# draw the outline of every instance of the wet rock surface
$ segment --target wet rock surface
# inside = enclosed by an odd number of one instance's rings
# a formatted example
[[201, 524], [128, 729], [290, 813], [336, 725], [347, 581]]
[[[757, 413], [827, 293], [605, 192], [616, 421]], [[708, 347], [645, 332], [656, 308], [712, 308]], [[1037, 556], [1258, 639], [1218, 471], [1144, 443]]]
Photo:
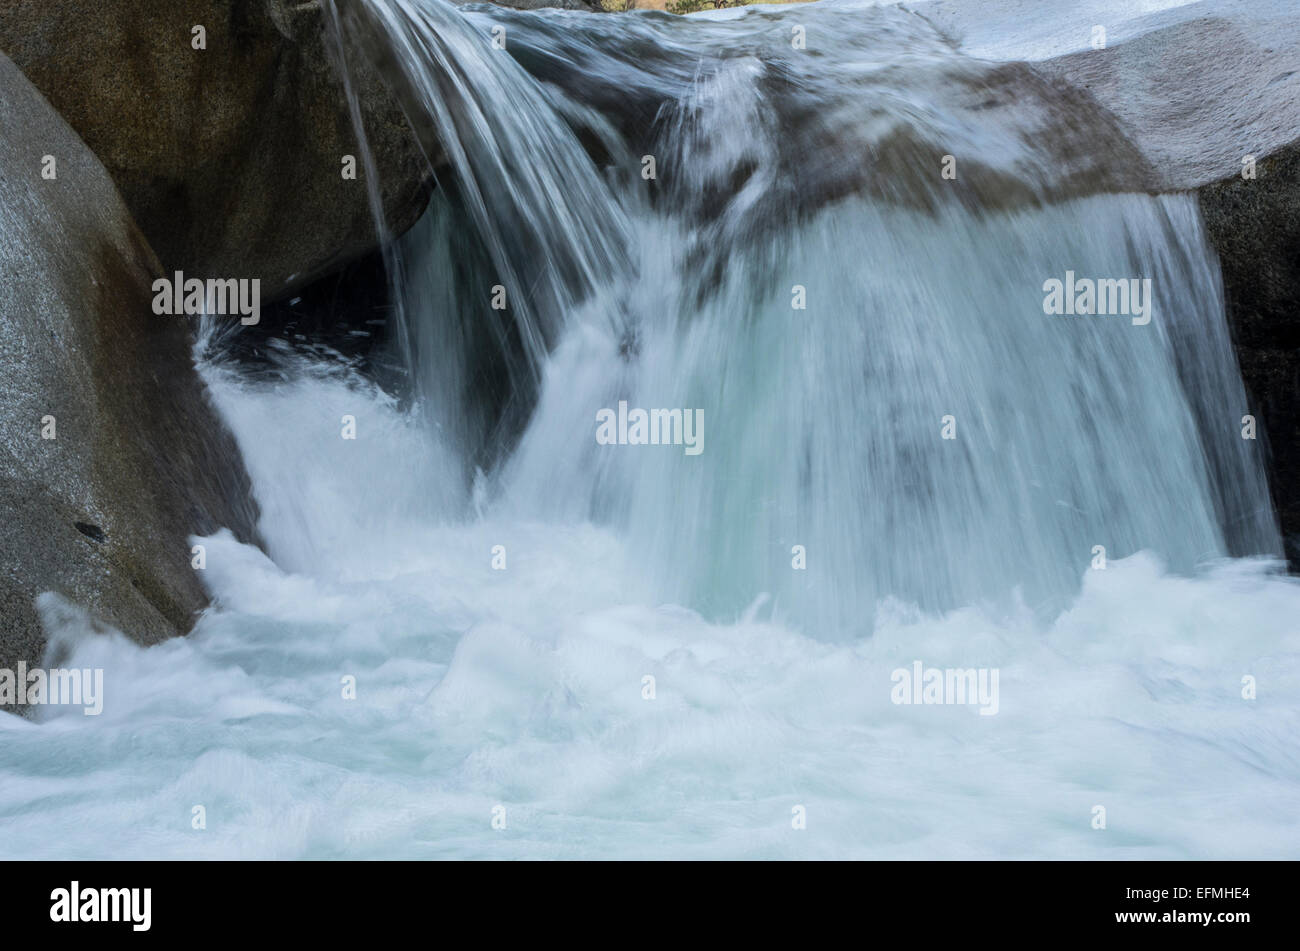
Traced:
[[[254, 539], [256, 514], [245, 472], [231, 437], [208, 403], [191, 358], [193, 340], [186, 320], [153, 315], [150, 282], [161, 272], [156, 257], [134, 224], [103, 166], [8, 59], [0, 56], [0, 518], [0, 667], [40, 663], [47, 636], [34, 601], [48, 590], [88, 609], [95, 618], [146, 644], [186, 632], [208, 600], [191, 561], [190, 536], [228, 527], [243, 539]], [[56, 157], [52, 178], [42, 176], [46, 154]]]

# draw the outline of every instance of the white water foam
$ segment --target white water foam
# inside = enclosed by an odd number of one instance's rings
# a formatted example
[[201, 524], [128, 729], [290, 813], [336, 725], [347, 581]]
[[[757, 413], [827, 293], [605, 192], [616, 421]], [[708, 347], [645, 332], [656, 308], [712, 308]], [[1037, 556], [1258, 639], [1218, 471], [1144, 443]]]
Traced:
[[[56, 640], [68, 666], [105, 668], [106, 705], [100, 718], [49, 706], [33, 721], [0, 717], [0, 841], [7, 856], [247, 858], [428, 857], [1296, 857], [1300, 838], [1294, 806], [1300, 774], [1293, 738], [1300, 726], [1300, 586], [1256, 560], [1226, 561], [1189, 578], [1167, 574], [1153, 556], [1137, 555], [1083, 575], [1083, 591], [1070, 609], [1045, 626], [1026, 609], [997, 615], [974, 607], [932, 616], [891, 601], [880, 606], [871, 638], [830, 645], [771, 621], [764, 606], [724, 624], [642, 598], [636, 556], [614, 533], [587, 524], [484, 520], [449, 525], [427, 516], [389, 522], [372, 509], [378, 463], [419, 451], [392, 405], [338, 379], [317, 378], [273, 391], [214, 376], [211, 382], [254, 471], [329, 473], [335, 490], [302, 494], [328, 503], [302, 516], [330, 524], [337, 537], [315, 554], [300, 543], [299, 519], [273, 514], [263, 522], [272, 551], [292, 551], [296, 574], [223, 534], [209, 538], [206, 577], [217, 602], [190, 637], [147, 648], [69, 628]], [[890, 673], [919, 659], [927, 665], [1000, 668], [1000, 713], [985, 718], [970, 706], [894, 706]], [[317, 434], [304, 421], [347, 405], [371, 428], [364, 454]], [[257, 492], [271, 514], [288, 510], [272, 503], [279, 484], [260, 480]], [[508, 570], [492, 571], [490, 549], [506, 545]], [[1258, 678], [1258, 700], [1242, 700], [1242, 676]], [[342, 700], [340, 678], [357, 677], [357, 699]], [[416, 506], [411, 483], [386, 505]], [[191, 829], [192, 806], [206, 807], [207, 829]], [[1107, 808], [1107, 829], [1091, 828], [1094, 806]], [[791, 828], [793, 807], [806, 807], [807, 829]], [[656, 699], [642, 699], [644, 676], [656, 677]], [[505, 806], [506, 829], [491, 827], [494, 806]]]

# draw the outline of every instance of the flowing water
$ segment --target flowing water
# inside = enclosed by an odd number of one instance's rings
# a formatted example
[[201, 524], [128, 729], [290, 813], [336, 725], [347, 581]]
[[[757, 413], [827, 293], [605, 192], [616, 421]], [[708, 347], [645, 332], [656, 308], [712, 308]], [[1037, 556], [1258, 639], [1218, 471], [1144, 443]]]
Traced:
[[[1300, 589], [1282, 573], [1258, 443], [1240, 438], [1245, 399], [1224, 325], [1222, 289], [1192, 198], [1093, 193], [1140, 161], [1083, 105], [1018, 68], [970, 58], [914, 11], [847, 3], [745, 10], [705, 17], [609, 16], [449, 7], [438, 0], [371, 0], [339, 7], [333, 23], [396, 69], [409, 110], [447, 150], [438, 193], [423, 221], [390, 252], [402, 324], [395, 341], [407, 378], [390, 394], [340, 362], [285, 351], [277, 373], [252, 379], [209, 338], [202, 369], [244, 453], [261, 509], [265, 554], [222, 533], [203, 540], [214, 605], [190, 637], [143, 650], [119, 636], [91, 636], [76, 612], [47, 596], [43, 603], [63, 665], [105, 668], [103, 715], [50, 707], [0, 723], [0, 837], [15, 855], [245, 857], [1295, 857]], [[1078, 277], [1150, 279], [1151, 318], [1046, 316], [1044, 281]], [[924, 666], [997, 670], [998, 708], [894, 703], [893, 671]], [[597, 412], [627, 406], [700, 411], [695, 445], [600, 445]], [[940, 178], [941, 156], [955, 156], [957, 179]], [[193, 806], [205, 806], [207, 829], [191, 828]]]

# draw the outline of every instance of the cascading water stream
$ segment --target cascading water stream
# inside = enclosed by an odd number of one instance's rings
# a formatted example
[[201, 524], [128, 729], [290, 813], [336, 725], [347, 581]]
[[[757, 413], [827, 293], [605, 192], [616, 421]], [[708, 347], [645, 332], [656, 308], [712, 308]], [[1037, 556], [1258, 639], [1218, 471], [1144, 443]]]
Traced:
[[[413, 367], [446, 432], [484, 412], [480, 383], [493, 375], [529, 418], [517, 445], [481, 417], [474, 431], [511, 444], [456, 446], [498, 463], [491, 473], [495, 504], [516, 517], [608, 523], [630, 541], [657, 596], [727, 618], [766, 594], [782, 616], [823, 635], [868, 633], [876, 603], [891, 596], [927, 609], [948, 609], [1017, 591], [1050, 614], [1067, 604], [1099, 545], [1113, 558], [1152, 549], [1179, 571], [1228, 555], [1279, 552], [1260, 459], [1237, 435], [1245, 401], [1224, 327], [1222, 294], [1191, 198], [1087, 197], [1094, 183], [1117, 178], [1134, 158], [1122, 139], [1074, 140], [1083, 104], [1013, 68], [964, 58], [922, 18], [899, 8], [821, 6], [707, 22], [664, 17], [521, 16], [492, 7], [458, 11], [436, 0], [370, 0], [349, 19], [360, 33], [377, 28], [446, 144], [452, 175], [425, 223], [403, 242]], [[596, 443], [597, 411], [620, 405], [702, 411], [703, 451]], [[1045, 316], [1044, 281], [1078, 277], [1149, 281], [1151, 319]], [[498, 330], [489, 340], [491, 287], [506, 286], [527, 375]], [[940, 175], [945, 154], [961, 166], [955, 180]]]

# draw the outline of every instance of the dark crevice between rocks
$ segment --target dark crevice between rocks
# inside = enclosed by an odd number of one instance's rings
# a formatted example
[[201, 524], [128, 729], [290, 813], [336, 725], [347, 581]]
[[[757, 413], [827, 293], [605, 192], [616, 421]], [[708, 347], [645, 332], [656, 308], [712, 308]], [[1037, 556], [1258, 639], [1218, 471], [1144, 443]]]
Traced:
[[316, 359], [345, 362], [387, 388], [395, 386], [402, 370], [395, 348], [398, 314], [382, 251], [376, 250], [303, 287], [287, 299], [262, 306], [259, 322], [222, 337], [220, 345], [223, 355], [235, 361], [244, 373], [252, 378], [273, 379], [281, 376], [285, 355], [296, 354]]
[[[303, 362], [341, 365], [369, 380], [407, 406], [417, 388], [401, 346], [400, 311], [383, 251], [377, 250], [304, 287], [288, 299], [263, 306], [258, 325], [231, 327], [210, 341], [208, 357], [231, 362], [245, 379], [272, 384], [301, 374]], [[512, 321], [486, 322], [478, 311], [443, 315], [443, 319], [459, 324], [465, 350], [463, 389], [451, 396], [458, 417], [454, 423], [468, 449], [466, 477], [471, 480], [477, 469], [492, 469], [522, 435], [535, 401], [519, 327]], [[467, 231], [458, 257], [456, 281], [459, 286], [489, 286], [496, 277], [485, 248]], [[419, 364], [413, 368], [417, 376], [437, 371]], [[429, 328], [411, 328], [416, 338]]]

